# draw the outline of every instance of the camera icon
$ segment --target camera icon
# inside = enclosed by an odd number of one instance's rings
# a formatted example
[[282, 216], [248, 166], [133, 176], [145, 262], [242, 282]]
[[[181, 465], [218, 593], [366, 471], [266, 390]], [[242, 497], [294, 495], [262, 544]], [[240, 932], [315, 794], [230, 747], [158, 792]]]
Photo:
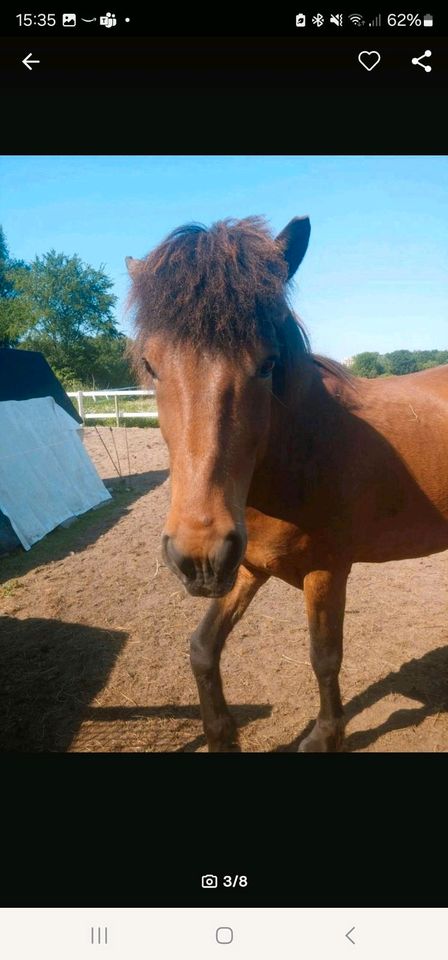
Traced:
[[214, 875], [208, 874], [202, 876], [201, 881], [202, 888], [217, 888], [218, 884], [218, 878]]

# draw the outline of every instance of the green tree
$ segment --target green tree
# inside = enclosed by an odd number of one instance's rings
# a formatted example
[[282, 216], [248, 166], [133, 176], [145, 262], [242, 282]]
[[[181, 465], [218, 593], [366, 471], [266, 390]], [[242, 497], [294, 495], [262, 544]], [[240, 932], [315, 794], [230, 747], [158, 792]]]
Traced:
[[127, 357], [127, 338], [120, 333], [114, 338], [103, 336], [89, 339], [85, 344], [83, 363], [83, 377], [75, 378], [68, 373], [61, 376], [66, 389], [79, 389], [83, 386], [92, 389], [117, 388], [131, 386], [135, 383], [135, 375], [132, 371], [129, 359]]
[[28, 330], [32, 320], [21, 298], [18, 285], [23, 274], [27, 272], [27, 265], [22, 261], [11, 258], [3, 229], [0, 225], [0, 347], [13, 347], [18, 345], [21, 336]]
[[443, 364], [448, 363], [448, 351], [434, 350], [426, 350], [424, 351], [414, 351], [414, 355], [418, 370], [426, 369]]
[[119, 334], [116, 338], [112, 339], [108, 337], [97, 337], [92, 345], [94, 350], [92, 378], [100, 388], [116, 388], [131, 386], [135, 383], [135, 375], [132, 371], [129, 359], [127, 355], [128, 340], [123, 334]]
[[382, 356], [377, 352], [363, 352], [354, 356], [350, 369], [352, 373], [358, 376], [370, 378], [374, 378], [384, 373], [385, 369]]
[[361, 353], [355, 356], [350, 366], [351, 371], [356, 375], [372, 378], [383, 375], [402, 375], [448, 363], [448, 350], [435, 350], [419, 351], [399, 350], [383, 355], [377, 353], [369, 352]]
[[417, 361], [414, 353], [405, 349], [391, 352], [384, 355], [384, 359], [386, 368], [386, 372], [392, 375], [402, 375], [413, 372], [417, 372], [418, 368]]
[[98, 352], [91, 344], [98, 338], [103, 342], [121, 338], [112, 312], [117, 298], [111, 293], [112, 283], [102, 267], [96, 269], [82, 262], [78, 255], [68, 256], [51, 250], [48, 254], [35, 258], [28, 271], [22, 271], [15, 282], [23, 305], [32, 321], [31, 328], [21, 342], [25, 348], [40, 350], [64, 383], [76, 380], [84, 382], [89, 375], [89, 368]]

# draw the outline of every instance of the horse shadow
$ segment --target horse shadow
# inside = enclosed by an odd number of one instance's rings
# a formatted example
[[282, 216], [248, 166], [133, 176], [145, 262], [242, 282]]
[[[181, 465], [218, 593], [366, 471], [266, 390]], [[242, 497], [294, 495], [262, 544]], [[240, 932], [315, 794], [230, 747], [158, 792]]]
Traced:
[[[392, 712], [386, 721], [374, 727], [349, 734], [345, 740], [344, 751], [350, 752], [364, 749], [376, 742], [381, 736], [392, 731], [418, 726], [427, 718], [448, 711], [448, 646], [443, 646], [407, 662], [397, 671], [391, 671], [388, 675], [372, 684], [345, 704], [344, 709], [347, 722], [391, 694], [397, 694], [416, 701], [420, 706], [399, 709]], [[277, 747], [275, 752], [296, 752], [301, 741], [311, 732], [314, 722], [310, 722], [292, 742]]]

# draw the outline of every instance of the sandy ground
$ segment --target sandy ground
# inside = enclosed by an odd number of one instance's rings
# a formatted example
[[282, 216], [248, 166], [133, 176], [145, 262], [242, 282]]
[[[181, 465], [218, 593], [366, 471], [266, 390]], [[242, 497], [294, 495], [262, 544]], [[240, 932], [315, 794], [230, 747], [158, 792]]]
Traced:
[[[120, 484], [100, 436], [116, 461], [109, 428], [85, 429], [85, 443], [98, 470], [114, 494], [112, 504], [89, 514], [67, 530], [55, 532], [27, 553], [0, 560], [0, 668], [3, 678], [0, 696], [0, 750], [65, 751], [204, 751], [205, 747], [194, 680], [189, 667], [188, 638], [208, 605], [206, 600], [190, 598], [161, 561], [160, 536], [169, 498], [166, 450], [158, 429], [128, 429], [131, 480]], [[446, 751], [448, 744], [448, 552], [423, 559], [376, 565], [361, 564], [354, 567], [349, 583], [345, 630], [345, 653], [340, 681], [348, 717], [346, 751]], [[229, 639], [221, 662], [227, 698], [239, 725], [243, 751], [295, 751], [318, 707], [317, 687], [309, 661], [307, 629], [301, 592], [273, 579], [262, 589]], [[123, 471], [128, 470], [124, 430], [113, 431]]]

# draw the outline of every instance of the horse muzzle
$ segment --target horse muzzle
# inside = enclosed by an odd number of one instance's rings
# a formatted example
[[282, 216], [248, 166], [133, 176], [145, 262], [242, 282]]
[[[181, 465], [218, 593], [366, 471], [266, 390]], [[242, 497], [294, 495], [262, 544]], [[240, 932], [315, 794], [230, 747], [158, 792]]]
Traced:
[[226, 595], [234, 586], [239, 566], [243, 558], [246, 545], [246, 541], [238, 531], [230, 531], [226, 536], [222, 538], [203, 556], [190, 554], [174, 537], [164, 534], [162, 538], [162, 550], [165, 561], [170, 570], [178, 577], [192, 596], [215, 598]]

